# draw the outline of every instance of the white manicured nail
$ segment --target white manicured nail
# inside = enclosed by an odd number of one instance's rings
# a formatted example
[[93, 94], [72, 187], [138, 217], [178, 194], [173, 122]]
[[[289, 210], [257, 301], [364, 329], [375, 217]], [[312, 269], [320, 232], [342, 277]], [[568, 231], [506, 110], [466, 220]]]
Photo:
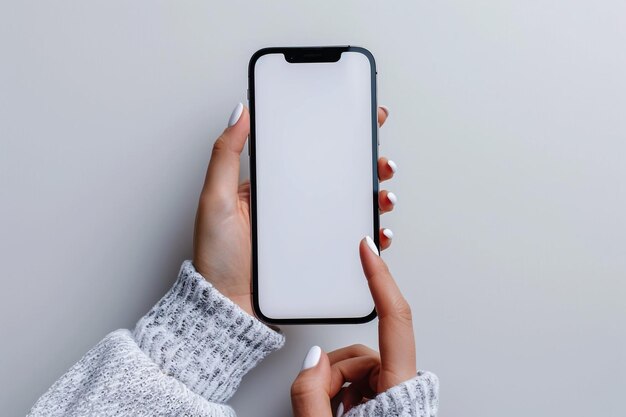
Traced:
[[397, 202], [397, 196], [392, 192], [388, 192], [387, 195], [388, 200], [395, 206]]
[[231, 127], [237, 123], [243, 112], [243, 105], [240, 101], [237, 105], [231, 114], [230, 119], [229, 117], [228, 127]]
[[312, 347], [311, 347], [306, 356], [303, 362], [302, 369], [303, 370], [305, 370], [316, 366], [318, 363], [320, 359], [321, 355], [321, 348], [318, 346], [314, 346]]
[[398, 168], [395, 162], [389, 159], [387, 163], [393, 173], [396, 173]]
[[384, 228], [383, 231], [383, 235], [390, 239], [393, 239], [394, 234], [393, 233], [390, 229]]
[[388, 107], [384, 105], [380, 105], [379, 107], [386, 113], [387, 117], [389, 116], [390, 112]]
[[337, 408], [336, 413], [336, 417], [342, 417], [344, 413], [344, 406], [342, 402], [340, 402], [339, 406]]
[[377, 255], [379, 255], [379, 252], [377, 247], [373, 240], [368, 236], [365, 237], [365, 238], [367, 246]]

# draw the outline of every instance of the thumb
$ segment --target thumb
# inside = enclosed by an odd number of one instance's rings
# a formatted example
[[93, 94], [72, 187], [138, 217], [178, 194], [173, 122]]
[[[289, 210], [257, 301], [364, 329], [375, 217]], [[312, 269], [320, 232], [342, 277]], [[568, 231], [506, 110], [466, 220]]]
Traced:
[[323, 352], [319, 346], [313, 346], [309, 351], [304, 359], [302, 369], [292, 385], [291, 390], [291, 398], [294, 417], [332, 417], [329, 393], [331, 381], [331, 372], [330, 363], [327, 355]]
[[231, 114], [229, 121], [228, 126], [214, 143], [211, 157], [207, 171], [204, 187], [202, 192], [203, 196], [217, 199], [225, 202], [231, 199], [234, 203], [237, 198], [237, 192], [239, 180], [239, 167], [240, 155], [242, 151], [250, 130], [249, 121], [249, 114], [246, 108], [239, 102]]

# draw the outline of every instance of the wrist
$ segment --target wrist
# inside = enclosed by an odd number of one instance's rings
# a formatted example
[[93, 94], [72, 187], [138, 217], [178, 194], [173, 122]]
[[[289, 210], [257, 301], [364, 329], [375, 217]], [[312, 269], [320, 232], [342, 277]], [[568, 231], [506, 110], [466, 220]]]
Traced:
[[220, 289], [216, 287], [216, 289], [226, 297], [228, 298], [239, 307], [248, 314], [253, 317], [256, 317], [253, 310], [252, 305], [251, 298], [251, 294], [241, 295], [230, 295], [224, 292]]
[[249, 285], [233, 285], [230, 283], [234, 280], [222, 278], [224, 274], [219, 274], [220, 278], [217, 277], [215, 273], [210, 273], [210, 268], [204, 268], [202, 262], [194, 260], [192, 263], [197, 273], [199, 274], [220, 293], [231, 301], [248, 314], [255, 317], [252, 305], [250, 287]]

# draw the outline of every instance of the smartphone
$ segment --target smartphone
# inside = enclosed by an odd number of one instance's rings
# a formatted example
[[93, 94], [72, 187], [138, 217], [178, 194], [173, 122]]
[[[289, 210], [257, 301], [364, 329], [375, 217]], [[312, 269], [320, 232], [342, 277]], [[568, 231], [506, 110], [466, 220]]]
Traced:
[[359, 258], [359, 241], [368, 234], [379, 247], [378, 175], [377, 171], [378, 141], [376, 67], [373, 55], [365, 48], [350, 46], [328, 46], [324, 47], [275, 47], [258, 50], [250, 59], [248, 96], [251, 122], [249, 141], [253, 304], [257, 317], [271, 324], [338, 323], [362, 323], [372, 320], [377, 314]]

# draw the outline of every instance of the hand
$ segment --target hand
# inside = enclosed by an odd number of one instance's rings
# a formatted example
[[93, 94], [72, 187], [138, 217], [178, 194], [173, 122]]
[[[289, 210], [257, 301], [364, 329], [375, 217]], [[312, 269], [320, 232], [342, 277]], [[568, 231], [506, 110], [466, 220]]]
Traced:
[[[295, 417], [333, 417], [332, 409], [337, 410], [336, 416], [341, 415], [352, 407], [368, 400], [394, 386], [413, 378], [417, 375], [415, 355], [415, 347], [410, 306], [402, 295], [385, 263], [379, 256], [373, 241], [368, 237], [361, 241], [359, 249], [364, 272], [374, 300], [379, 320], [379, 342], [380, 354], [362, 345], [355, 345], [325, 354], [318, 346], [312, 347], [305, 359], [302, 370], [294, 382], [291, 389], [292, 405]], [[346, 382], [351, 383], [348, 387], [341, 389]]]
[[[251, 237], [249, 211], [250, 181], [239, 184], [239, 159], [249, 133], [249, 112], [240, 102], [234, 110], [229, 121], [229, 125], [215, 142], [208, 168], [204, 185], [200, 196], [195, 225], [193, 263], [197, 271], [202, 275], [224, 295], [229, 298], [249, 314], [253, 315], [251, 295]], [[396, 167], [394, 163], [381, 157], [378, 162], [379, 181], [383, 181], [392, 178]], [[382, 213], [391, 211], [395, 202], [395, 196], [384, 190], [379, 192], [379, 203]], [[379, 231], [382, 249], [390, 247], [392, 235], [386, 228]], [[378, 112], [378, 121], [381, 127], [387, 117], [387, 112], [379, 107]]]

